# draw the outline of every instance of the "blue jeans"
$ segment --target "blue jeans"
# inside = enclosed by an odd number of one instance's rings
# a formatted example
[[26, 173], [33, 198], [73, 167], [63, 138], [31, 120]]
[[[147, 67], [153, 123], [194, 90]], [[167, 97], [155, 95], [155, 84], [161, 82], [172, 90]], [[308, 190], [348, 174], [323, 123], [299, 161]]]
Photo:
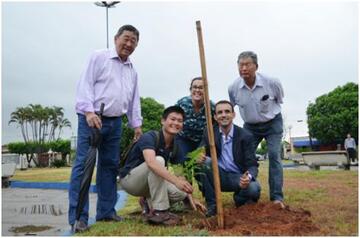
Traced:
[[252, 133], [254, 137], [254, 146], [255, 151], [261, 141], [265, 138], [267, 145], [268, 149], [269, 161], [269, 185], [270, 199], [271, 201], [278, 200], [283, 201], [283, 193], [282, 189], [283, 185], [283, 168], [280, 154], [281, 148], [281, 142], [283, 130], [283, 121], [280, 112], [274, 119], [268, 122], [263, 123], [253, 124], [245, 123], [244, 127]]
[[[117, 200], [117, 191], [116, 178], [118, 173], [118, 169], [120, 149], [121, 127], [121, 117], [115, 118], [103, 118], [101, 131], [102, 137], [102, 141], [98, 149], [96, 183], [97, 195], [98, 195], [96, 217], [97, 220], [109, 217], [116, 213], [114, 208]], [[78, 202], [81, 181], [83, 177], [84, 168], [87, 157], [87, 152], [89, 148], [89, 138], [92, 128], [89, 127], [86, 121], [86, 116], [78, 114], [78, 136], [76, 158], [73, 164], [69, 188], [69, 211], [68, 220], [70, 225], [74, 224], [76, 219], [76, 209]], [[89, 201], [88, 194], [86, 196], [86, 202], [83, 210], [79, 219], [87, 224], [88, 222]]]
[[181, 160], [177, 161], [174, 162], [178, 163], [182, 163], [186, 161], [187, 159], [186, 155], [190, 152], [194, 151], [199, 146], [200, 142], [195, 142], [186, 138], [185, 138], [178, 135], [175, 138], [175, 143], [179, 146], [180, 152], [179, 150]]
[[[219, 172], [221, 191], [226, 192], [234, 192], [233, 197], [236, 206], [240, 206], [245, 204], [248, 202], [257, 202], [260, 197], [260, 193], [261, 189], [260, 185], [257, 180], [252, 180], [249, 185], [246, 189], [241, 189], [239, 184], [242, 173], [228, 172], [219, 167]], [[195, 173], [196, 173], [195, 177], [199, 183], [199, 187], [205, 199], [208, 208], [216, 208], [216, 202], [214, 184], [212, 167], [210, 159], [207, 159], [204, 163]]]

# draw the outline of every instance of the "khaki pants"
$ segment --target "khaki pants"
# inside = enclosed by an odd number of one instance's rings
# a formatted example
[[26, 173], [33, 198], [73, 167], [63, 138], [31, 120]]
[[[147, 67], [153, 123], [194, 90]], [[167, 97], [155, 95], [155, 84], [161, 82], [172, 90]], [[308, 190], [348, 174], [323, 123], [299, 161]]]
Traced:
[[[149, 204], [153, 209], [158, 210], [165, 210], [170, 208], [170, 204], [175, 202], [184, 200], [187, 194], [179, 189], [174, 185], [156, 174], [147, 166], [146, 161], [130, 171], [130, 173], [120, 180], [120, 184], [123, 189], [128, 193], [134, 196], [146, 197]], [[156, 156], [156, 161], [165, 167], [165, 162], [162, 156]]]

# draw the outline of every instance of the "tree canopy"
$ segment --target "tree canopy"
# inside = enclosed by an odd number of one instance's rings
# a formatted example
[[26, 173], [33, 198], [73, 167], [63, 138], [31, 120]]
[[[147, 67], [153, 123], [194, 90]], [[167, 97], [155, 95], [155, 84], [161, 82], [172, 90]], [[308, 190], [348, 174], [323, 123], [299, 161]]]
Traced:
[[8, 124], [14, 123], [18, 124], [21, 130], [22, 135], [25, 143], [32, 141], [41, 143], [54, 141], [60, 139], [61, 132], [64, 127], [71, 127], [71, 123], [68, 119], [64, 118], [63, 108], [55, 106], [51, 107], [44, 107], [39, 104], [30, 104], [25, 107], [18, 107], [15, 111], [11, 113], [11, 118]]
[[358, 138], [358, 84], [352, 83], [348, 83], [343, 86], [339, 86], [332, 91], [317, 98], [316, 99], [315, 103], [310, 103], [307, 109], [308, 124], [309, 130], [309, 134], [324, 143], [342, 143], [348, 132], [357, 140]]

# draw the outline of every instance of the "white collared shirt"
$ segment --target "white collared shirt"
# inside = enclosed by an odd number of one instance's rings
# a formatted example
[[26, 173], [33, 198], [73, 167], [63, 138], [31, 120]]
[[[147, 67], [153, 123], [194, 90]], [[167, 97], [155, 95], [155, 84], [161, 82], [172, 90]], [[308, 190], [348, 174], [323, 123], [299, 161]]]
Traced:
[[[247, 86], [243, 78], [239, 77], [230, 85], [228, 91], [230, 100], [234, 105], [238, 105], [241, 117], [247, 123], [257, 123], [266, 122], [272, 119], [281, 112], [281, 108], [280, 104], [283, 103], [284, 92], [281, 83], [276, 79], [267, 77], [259, 73], [256, 73], [255, 83], [252, 89]], [[266, 95], [268, 95], [268, 100], [260, 100]]]

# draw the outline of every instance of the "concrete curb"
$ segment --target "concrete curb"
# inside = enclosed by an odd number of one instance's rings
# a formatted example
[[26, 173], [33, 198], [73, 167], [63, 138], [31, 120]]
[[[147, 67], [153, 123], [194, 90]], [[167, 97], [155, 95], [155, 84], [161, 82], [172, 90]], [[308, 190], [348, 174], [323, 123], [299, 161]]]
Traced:
[[[33, 182], [15, 181], [11, 181], [10, 184], [10, 188], [28, 188], [47, 189], [53, 189], [68, 190], [69, 188], [69, 183], [63, 182]], [[89, 193], [90, 192], [96, 193], [96, 185], [91, 185], [89, 189]]]

